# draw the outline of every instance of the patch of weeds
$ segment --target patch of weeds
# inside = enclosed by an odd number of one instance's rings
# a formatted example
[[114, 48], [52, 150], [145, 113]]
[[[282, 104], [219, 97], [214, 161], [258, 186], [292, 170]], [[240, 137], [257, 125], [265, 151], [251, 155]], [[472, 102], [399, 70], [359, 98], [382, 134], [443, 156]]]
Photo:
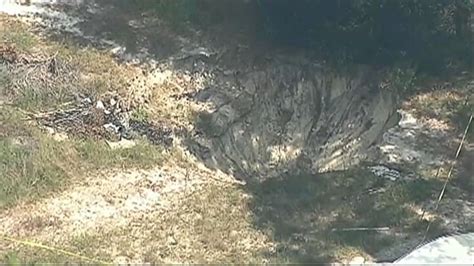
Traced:
[[131, 79], [136, 73], [130, 68], [126, 66], [120, 65], [108, 54], [92, 48], [81, 48], [77, 46], [71, 41], [66, 41], [61, 45], [56, 45], [59, 58], [60, 58], [75, 68], [82, 74], [78, 84], [85, 88], [90, 94], [95, 95], [108, 91], [121, 91], [127, 87], [127, 81]]
[[27, 29], [25, 25], [19, 22], [9, 19], [5, 16], [2, 15], [0, 18], [0, 40], [4, 43], [9, 43], [14, 44], [16, 48], [24, 52], [28, 52], [32, 50], [38, 43], [38, 39], [31, 33]]
[[396, 92], [402, 94], [400, 95], [405, 95], [413, 92], [414, 87], [416, 80], [416, 70], [412, 68], [405, 66], [395, 66], [388, 72], [387, 79], [391, 87]]
[[428, 226], [429, 225], [430, 226], [426, 236], [428, 240], [429, 239], [433, 239], [438, 237], [442, 235], [446, 231], [442, 224], [443, 224], [441, 219], [439, 218], [434, 218], [430, 225], [430, 221], [418, 219], [415, 220], [406, 228], [410, 231], [414, 233], [419, 233], [423, 234], [425, 233]]
[[60, 43], [49, 40], [39, 38], [29, 32], [27, 26], [13, 19], [0, 16], [0, 38], [2, 42], [11, 44], [16, 52], [21, 56], [43, 59], [55, 55], [54, 64], [56, 71], [50, 74], [50, 63], [38, 64], [12, 64], [9, 70], [0, 70], [0, 84], [2, 88], [0, 92], [4, 95], [13, 96], [13, 102], [23, 108], [31, 110], [42, 110], [49, 107], [53, 108], [60, 104], [73, 99], [76, 94], [81, 93], [96, 96], [108, 91], [116, 91], [123, 92], [127, 87], [127, 82], [136, 72], [130, 67], [118, 65], [110, 55], [92, 48], [80, 48], [71, 41], [65, 40]]
[[126, 168], [131, 167], [140, 167], [145, 168], [160, 164], [163, 159], [160, 147], [151, 144], [144, 140], [139, 140], [136, 145], [130, 148], [113, 150], [103, 142], [87, 139], [83, 140], [71, 138], [67, 140], [59, 142], [24, 122], [23, 116], [16, 112], [2, 107], [0, 111], [0, 208], [8, 206], [21, 199], [31, 199], [40, 196], [65, 184], [71, 178], [88, 171], [120, 167]]
[[[471, 95], [469, 100], [465, 101], [465, 103], [459, 103], [455, 108], [453, 113], [451, 117], [451, 119], [460, 131], [464, 131], [467, 126], [467, 124], [469, 121], [469, 117], [474, 114], [474, 96]], [[474, 142], [474, 125], [471, 124], [471, 125], [468, 132], [467, 131], [466, 139], [471, 142]]]
[[[251, 227], [252, 218], [247, 205], [248, 199], [244, 197], [240, 188], [236, 186], [224, 186], [212, 185], [204, 190], [194, 193], [183, 202], [183, 209], [179, 209], [179, 215], [170, 215], [158, 218], [164, 230], [155, 230], [155, 234], [150, 235], [146, 243], [166, 241], [166, 237], [160, 236], [169, 232], [166, 228], [175, 228], [173, 234], [176, 241], [176, 250], [180, 250], [189, 240], [194, 244], [192, 249], [185, 248], [189, 251], [187, 255], [190, 261], [204, 263], [225, 263], [260, 262], [259, 254], [264, 248], [264, 236], [258, 231]], [[166, 251], [159, 247], [163, 252], [156, 250], [154, 254], [169, 253], [169, 259], [176, 260], [181, 254], [173, 250]], [[155, 246], [160, 247], [168, 246], [165, 244]]]
[[169, 212], [161, 214], [157, 214], [131, 221], [134, 225], [133, 231], [127, 226], [104, 229], [104, 231], [91, 235], [87, 234], [76, 237], [70, 243], [72, 249], [85, 255], [97, 258], [102, 257], [106, 260], [112, 254], [120, 254], [121, 256], [138, 258], [146, 262], [160, 263], [173, 261], [177, 262], [204, 263], [261, 263], [259, 253], [264, 247], [263, 235], [251, 227], [251, 215], [246, 205], [248, 198], [244, 197], [240, 187], [230, 185], [226, 186], [213, 184], [195, 193], [188, 191], [188, 196], [177, 202]]
[[137, 122], [139, 122], [143, 123], [148, 122], [149, 119], [149, 115], [145, 108], [137, 108], [135, 109], [134, 109], [131, 115], [131, 119]]
[[7, 67], [5, 65], [1, 64], [0, 65], [0, 95], [4, 95], [6, 93], [6, 89], [5, 88], [11, 85], [11, 79], [8, 73]]
[[5, 257], [0, 262], [3, 261], [3, 263], [4, 263], [9, 266], [18, 265], [20, 265], [21, 264], [19, 259], [16, 253], [14, 252], [10, 252], [5, 255]]
[[19, 137], [0, 140], [0, 184], [0, 208], [7, 206], [24, 197], [35, 197], [57, 187], [62, 183], [67, 175], [67, 168], [69, 164], [74, 165], [72, 158], [68, 157], [69, 152], [68, 147], [47, 138], [28, 138], [24, 141], [19, 141]]
[[[364, 254], [374, 254], [379, 250], [394, 244], [395, 239], [393, 236], [380, 234], [381, 233], [370, 231], [348, 231], [344, 232], [335, 232], [331, 235], [333, 240], [339, 247], [339, 251], [334, 253], [334, 256], [339, 257], [349, 250], [357, 250], [359, 255]], [[356, 254], [352, 254], [352, 256], [343, 256], [349, 258], [353, 257]]]
[[98, 261], [108, 262], [108, 258], [100, 257], [97, 255], [98, 251], [98, 244], [100, 239], [94, 235], [84, 234], [73, 237], [66, 243], [59, 246], [51, 246], [47, 243], [41, 243], [51, 248], [63, 250], [80, 256], [84, 256], [86, 258], [80, 258], [73, 256], [54, 250], [47, 250], [37, 247], [23, 246], [15, 248], [15, 250], [4, 254], [3, 259], [0, 254], [0, 264], [5, 263], [8, 265], [45, 265], [53, 263], [64, 264], [69, 264], [71, 263], [80, 265], [93, 263], [97, 265], [96, 259]]
[[19, 107], [26, 110], [44, 110], [49, 108], [53, 108], [71, 99], [71, 94], [67, 87], [60, 88], [63, 86], [58, 84], [53, 90], [47, 86], [41, 86], [41, 84], [29, 84], [22, 86], [16, 86], [15, 93], [15, 97], [14, 104]]
[[0, 139], [17, 136], [31, 136], [31, 131], [30, 133], [29, 127], [27, 127], [23, 121], [24, 117], [17, 112], [6, 106], [4, 107], [0, 106]]
[[[104, 235], [84, 233], [79, 235], [74, 236], [68, 243], [68, 250], [75, 253], [89, 258], [94, 260], [107, 261], [111, 261], [109, 257], [102, 253], [100, 248], [102, 243], [109, 241], [111, 239], [104, 239], [102, 238], [107, 237], [107, 233], [102, 234]], [[92, 261], [83, 261], [86, 263], [90, 263]]]
[[442, 186], [442, 182], [439, 180], [431, 179], [433, 180], [417, 179], [407, 183], [404, 187], [406, 190], [406, 194], [407, 200], [416, 203], [420, 203], [428, 199], [432, 199], [433, 197], [438, 191]]
[[176, 165], [185, 169], [193, 169], [196, 167], [194, 163], [190, 161], [188, 157], [181, 147], [173, 146], [167, 153], [169, 160], [176, 164]]
[[143, 140], [139, 140], [135, 146], [130, 148], [111, 150], [106, 144], [102, 142], [91, 140], [77, 140], [74, 145], [78, 153], [78, 156], [81, 161], [90, 168], [99, 169], [106, 167], [133, 167], [137, 166], [142, 167], [149, 167], [160, 164], [163, 160], [161, 150], [159, 147], [154, 146]]
[[19, 247], [3, 256], [3, 258], [0, 257], [0, 263], [4, 263], [14, 265], [44, 265], [66, 263], [64, 264], [90, 263], [90, 261], [81, 260], [61, 253], [38, 248], [36, 247]]

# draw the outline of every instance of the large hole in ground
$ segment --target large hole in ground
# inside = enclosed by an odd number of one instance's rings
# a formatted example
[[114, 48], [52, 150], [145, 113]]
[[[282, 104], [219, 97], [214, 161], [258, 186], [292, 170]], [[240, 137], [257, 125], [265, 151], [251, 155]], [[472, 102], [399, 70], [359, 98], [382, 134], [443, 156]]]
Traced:
[[345, 169], [366, 159], [369, 155], [369, 149], [383, 134], [395, 113], [396, 105], [392, 91], [381, 88], [381, 74], [374, 70], [363, 66], [354, 67], [352, 71], [334, 71], [329, 68], [314, 64], [291, 63], [274, 60], [265, 67], [259, 70], [218, 77], [213, 85], [198, 93], [194, 99], [209, 103], [214, 108], [199, 115], [197, 127], [202, 134], [191, 141], [191, 149], [210, 166], [242, 178], [268, 177], [280, 175], [286, 171], [313, 173]]

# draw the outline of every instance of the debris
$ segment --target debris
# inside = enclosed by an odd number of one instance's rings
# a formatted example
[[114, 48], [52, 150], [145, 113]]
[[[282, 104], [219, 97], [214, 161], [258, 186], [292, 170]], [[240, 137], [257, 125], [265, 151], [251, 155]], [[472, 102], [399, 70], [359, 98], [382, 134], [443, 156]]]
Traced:
[[104, 105], [102, 101], [98, 100], [100, 101], [97, 101], [96, 106], [97, 109], [100, 109], [105, 111], [106, 110]]
[[112, 123], [108, 123], [102, 126], [108, 131], [114, 134], [119, 134], [121, 130], [121, 127], [119, 126], [117, 126]]
[[369, 168], [373, 174], [379, 177], [385, 178], [391, 180], [391, 181], [395, 181], [401, 178], [401, 175], [399, 171], [392, 169], [389, 168], [385, 166], [379, 165], [371, 167], [369, 167]]
[[395, 261], [394, 264], [416, 264], [420, 265], [425, 264], [463, 264], [472, 265], [473, 259], [474, 237], [474, 233], [465, 233], [467, 234], [452, 235], [438, 238], [424, 245], [418, 247], [407, 255], [400, 258]]
[[84, 98], [81, 100], [82, 103], [87, 104], [92, 104], [92, 100], [88, 97]]
[[114, 107], [116, 105], [117, 101], [113, 98], [111, 98], [110, 101], [110, 106]]
[[352, 259], [349, 263], [351, 265], [361, 265], [365, 263], [365, 258], [361, 256], [357, 256], [353, 258]]
[[353, 231], [387, 231], [391, 229], [388, 227], [370, 227], [372, 228], [366, 227], [354, 227], [352, 228], [334, 228], [330, 231], [336, 232], [334, 231], [344, 231], [348, 232]]
[[125, 53], [126, 49], [126, 47], [118, 46], [116, 47], [111, 49], [110, 52], [115, 55], [120, 55], [124, 53]]

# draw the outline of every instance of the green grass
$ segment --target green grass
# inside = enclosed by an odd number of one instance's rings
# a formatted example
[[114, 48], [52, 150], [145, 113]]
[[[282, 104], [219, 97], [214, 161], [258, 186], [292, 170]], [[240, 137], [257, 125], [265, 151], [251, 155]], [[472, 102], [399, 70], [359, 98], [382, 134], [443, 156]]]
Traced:
[[65, 141], [59, 142], [48, 135], [22, 121], [24, 117], [14, 111], [1, 108], [0, 113], [1, 122], [0, 127], [0, 208], [12, 205], [19, 200], [33, 199], [58, 188], [72, 178], [76, 176], [85, 174], [90, 171], [99, 170], [107, 168], [123, 168], [140, 167], [144, 168], [159, 164], [162, 160], [161, 149], [148, 143], [141, 139], [136, 146], [127, 149], [111, 150], [105, 142], [86, 139], [77, 139], [71, 138]]
[[[10, 45], [19, 56], [46, 58], [56, 54], [56, 62], [60, 72], [55, 76], [48, 76], [47, 65], [10, 65], [8, 69], [4, 64], [0, 64], [0, 101], [6, 98], [11, 105], [0, 106], [0, 209], [10, 206], [21, 200], [31, 200], [67, 185], [68, 181], [93, 171], [111, 168], [149, 167], [162, 162], [161, 149], [143, 140], [139, 140], [136, 146], [127, 149], [111, 150], [104, 141], [70, 138], [61, 142], [56, 141], [49, 135], [39, 130], [34, 123], [28, 123], [20, 110], [35, 112], [54, 109], [61, 105], [74, 99], [76, 93], [98, 96], [107, 91], [118, 91], [126, 89], [126, 80], [134, 72], [126, 67], [119, 66], [110, 56], [91, 48], [80, 48], [67, 39], [60, 43], [38, 37], [29, 31], [28, 26], [8, 17], [0, 15], [0, 42]], [[144, 112], [138, 112], [139, 117], [144, 119]]]
[[134, 110], [131, 115], [131, 119], [138, 122], [148, 122], [149, 120], [149, 115], [146, 109], [144, 108], [138, 108]]
[[6, 25], [0, 22], [0, 25], [4, 25], [7, 27], [9, 27], [8, 30], [0, 30], [0, 39], [5, 43], [10, 44], [14, 44], [16, 48], [21, 50], [23, 52], [30, 52], [38, 44], [38, 40], [36, 36], [29, 32], [23, 29], [25, 27], [18, 23], [9, 23]]

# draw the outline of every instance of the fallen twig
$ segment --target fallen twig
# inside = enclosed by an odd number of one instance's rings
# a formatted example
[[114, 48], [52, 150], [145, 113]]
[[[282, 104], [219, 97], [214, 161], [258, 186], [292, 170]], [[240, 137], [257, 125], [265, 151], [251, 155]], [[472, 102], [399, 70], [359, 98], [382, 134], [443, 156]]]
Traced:
[[349, 231], [387, 231], [391, 229], [388, 227], [354, 227], [352, 228], [334, 228], [330, 231], [336, 232], [335, 231], [351, 232]]

